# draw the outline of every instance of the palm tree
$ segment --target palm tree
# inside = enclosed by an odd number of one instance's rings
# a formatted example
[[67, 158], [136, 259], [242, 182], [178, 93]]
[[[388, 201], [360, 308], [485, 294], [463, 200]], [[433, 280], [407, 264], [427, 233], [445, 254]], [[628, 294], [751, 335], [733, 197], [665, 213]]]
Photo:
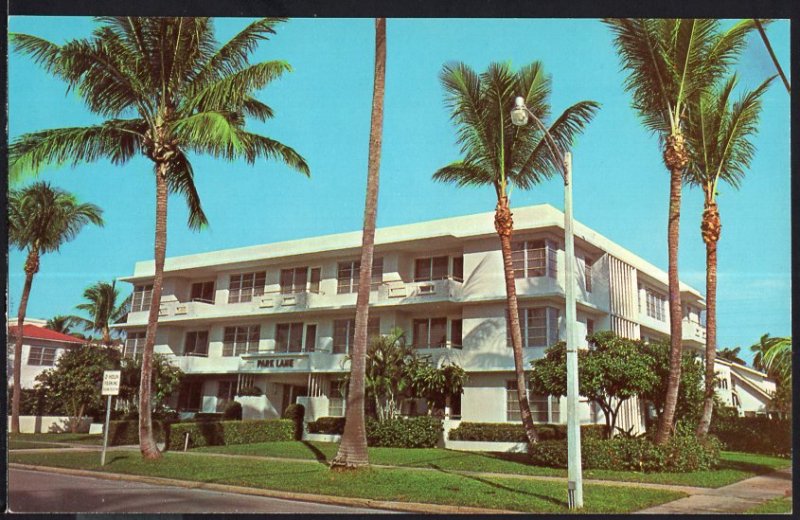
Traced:
[[49, 72], [63, 79], [83, 97], [91, 111], [109, 119], [102, 124], [86, 127], [47, 130], [24, 135], [12, 142], [9, 152], [9, 176], [13, 180], [28, 172], [37, 173], [45, 164], [109, 159], [115, 164], [123, 164], [140, 152], [153, 163], [156, 189], [154, 272], [152, 296], [142, 363], [139, 425], [140, 449], [145, 459], [161, 458], [152, 435], [151, 400], [152, 359], [161, 297], [167, 233], [167, 200], [169, 192], [182, 193], [189, 207], [189, 228], [197, 230], [208, 224], [194, 182], [194, 172], [188, 153], [205, 153], [231, 161], [242, 158], [252, 165], [260, 157], [277, 159], [308, 176], [307, 162], [289, 146], [244, 129], [247, 115], [264, 122], [273, 117], [273, 110], [252, 95], [291, 68], [285, 61], [271, 61], [250, 65], [248, 58], [259, 42], [268, 38], [283, 19], [267, 18], [255, 21], [225, 44], [217, 46], [211, 18], [99, 17], [100, 26], [90, 39], [74, 40], [60, 46], [31, 35], [11, 34], [15, 50], [29, 55]]
[[682, 334], [682, 314], [678, 270], [678, 249], [681, 189], [683, 173], [689, 162], [689, 152], [684, 136], [688, 108], [703, 92], [708, 90], [723, 75], [744, 46], [747, 33], [754, 27], [752, 19], [739, 22], [725, 32], [719, 32], [719, 21], [712, 19], [604, 19], [615, 35], [614, 42], [628, 76], [625, 83], [625, 89], [632, 92], [633, 106], [639, 113], [645, 127], [658, 135], [663, 149], [663, 160], [670, 173], [670, 183], [667, 240], [671, 348], [669, 381], [664, 411], [660, 418], [655, 440], [659, 443], [665, 443], [670, 437], [677, 403], [681, 366]]
[[768, 79], [755, 90], [743, 93], [737, 102], [731, 103], [731, 96], [737, 82], [736, 75], [732, 75], [729, 79], [713, 90], [701, 95], [698, 104], [691, 109], [685, 131], [690, 150], [690, 158], [685, 180], [691, 185], [701, 187], [704, 195], [704, 209], [701, 225], [701, 234], [706, 247], [706, 355], [705, 392], [703, 412], [697, 427], [697, 434], [704, 437], [708, 432], [712, 416], [715, 391], [715, 371], [716, 341], [717, 245], [722, 230], [717, 202], [718, 187], [720, 180], [738, 189], [755, 151], [750, 139], [757, 133], [762, 96], [774, 78]]
[[762, 335], [758, 343], [751, 346], [750, 349], [754, 354], [752, 363], [754, 368], [768, 373], [772, 377], [774, 374], [769, 373], [764, 361], [764, 357], [773, 345], [779, 338], [771, 338], [769, 333]]
[[74, 326], [73, 316], [57, 315], [46, 321], [45, 328], [64, 334], [72, 334], [71, 328]]
[[763, 362], [765, 367], [769, 372], [774, 373], [780, 384], [784, 384], [791, 388], [792, 382], [792, 341], [791, 337], [777, 337], [769, 339], [769, 347], [763, 357]]
[[731, 348], [728, 347], [717, 350], [716, 357], [734, 363], [742, 365], [747, 365], [746, 361], [742, 359], [739, 355], [742, 347]]
[[[515, 97], [521, 95], [534, 115], [541, 120], [547, 119], [550, 112], [549, 98], [551, 91], [551, 84], [540, 62], [533, 62], [514, 73], [508, 64], [493, 63], [480, 76], [464, 63], [447, 64], [439, 76], [446, 92], [446, 101], [458, 130], [458, 140], [464, 158], [439, 169], [432, 177], [438, 181], [454, 183], [458, 186], [489, 185], [495, 189], [497, 200], [495, 215], [495, 227], [500, 239], [504, 268], [506, 292], [520, 411], [528, 439], [532, 443], [538, 440], [533, 424], [526, 389], [521, 335], [512, 258], [511, 238], [513, 230], [513, 222], [508, 197], [512, 187], [527, 189], [561, 171], [562, 166], [552, 154], [545, 136], [538, 125], [519, 127], [512, 124], [510, 113]], [[598, 102], [582, 101], [566, 109], [550, 126], [549, 131], [560, 151], [568, 149], [574, 137], [582, 131], [599, 107]]]
[[365, 375], [368, 334], [369, 299], [373, 257], [379, 183], [379, 172], [382, 140], [383, 108], [385, 84], [386, 52], [386, 18], [375, 18], [375, 49], [374, 82], [371, 117], [367, 183], [358, 292], [356, 306], [354, 344], [351, 356], [350, 380], [347, 396], [345, 427], [337, 454], [331, 462], [331, 469], [359, 468], [369, 465], [368, 458], [364, 412], [365, 396]]
[[778, 73], [781, 78], [788, 93], [791, 95], [790, 84], [773, 50], [768, 37], [764, 29], [764, 24], [771, 22], [771, 20], [766, 20], [754, 19], [754, 21], [762, 40], [769, 54]]
[[34, 275], [39, 271], [41, 255], [59, 250], [60, 246], [74, 239], [86, 224], [103, 225], [102, 210], [96, 205], [85, 203], [79, 203], [74, 195], [44, 182], [37, 182], [22, 189], [8, 191], [9, 201], [8, 233], [9, 244], [27, 252], [27, 257], [24, 265], [25, 279], [23, 290], [18, 309], [17, 333], [14, 349], [14, 361], [11, 433], [19, 433], [20, 389], [20, 380], [23, 336], [22, 331]]
[[121, 319], [127, 312], [130, 301], [130, 297], [117, 304], [119, 293], [115, 286], [115, 280], [110, 283], [100, 281], [90, 286], [84, 291], [83, 296], [86, 302], [79, 304], [76, 308], [87, 313], [91, 318], [76, 316], [71, 317], [73, 323], [81, 326], [86, 330], [100, 333], [102, 344], [109, 347], [112, 343], [110, 325]]

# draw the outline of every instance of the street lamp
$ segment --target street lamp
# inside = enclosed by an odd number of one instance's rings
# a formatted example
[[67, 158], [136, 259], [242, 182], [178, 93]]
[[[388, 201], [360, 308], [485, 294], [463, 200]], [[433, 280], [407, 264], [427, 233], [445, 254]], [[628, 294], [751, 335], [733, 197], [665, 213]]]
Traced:
[[568, 500], [570, 509], [583, 508], [583, 501], [580, 426], [577, 412], [579, 395], [578, 374], [578, 354], [575, 333], [576, 318], [575, 275], [574, 268], [575, 262], [572, 204], [572, 184], [571, 180], [572, 160], [570, 151], [562, 156], [553, 138], [541, 121], [526, 107], [524, 97], [516, 97], [515, 105], [511, 112], [512, 123], [517, 126], [523, 126], [527, 124], [530, 117], [543, 133], [545, 142], [554, 158], [561, 166], [564, 185], [564, 221], [566, 266], [565, 271], [566, 325], [567, 400], [568, 479]]

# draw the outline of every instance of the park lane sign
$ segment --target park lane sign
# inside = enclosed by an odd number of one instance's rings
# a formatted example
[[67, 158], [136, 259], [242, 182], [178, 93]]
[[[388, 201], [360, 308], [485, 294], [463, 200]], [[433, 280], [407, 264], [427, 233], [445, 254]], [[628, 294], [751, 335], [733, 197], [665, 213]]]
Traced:
[[106, 396], [115, 396], [119, 394], [121, 377], [121, 371], [117, 370], [105, 370], [103, 376], [103, 381], [101, 395]]

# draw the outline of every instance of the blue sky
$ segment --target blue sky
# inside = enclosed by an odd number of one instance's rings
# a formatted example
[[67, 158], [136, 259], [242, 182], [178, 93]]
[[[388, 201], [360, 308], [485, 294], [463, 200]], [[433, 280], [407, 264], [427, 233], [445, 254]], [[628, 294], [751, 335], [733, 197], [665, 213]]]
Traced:
[[[481, 72], [491, 61], [509, 61], [515, 67], [540, 59], [552, 77], [554, 113], [580, 100], [597, 100], [603, 107], [573, 148], [575, 218], [665, 270], [668, 179], [656, 138], [643, 129], [630, 105], [609, 30], [597, 20], [497, 19], [485, 20], [389, 19], [387, 29], [387, 78], [378, 226], [385, 226], [493, 210], [495, 202], [491, 188], [461, 188], [432, 182], [431, 173], [459, 156], [438, 76], [444, 63], [461, 60]], [[198, 233], [187, 230], [184, 200], [170, 198], [167, 256], [172, 256], [360, 229], [363, 212], [374, 52], [372, 19], [298, 19], [280, 25], [276, 36], [260, 46], [252, 61], [284, 59], [294, 68], [257, 96], [276, 110], [276, 119], [252, 128], [296, 148], [309, 162], [313, 176], [309, 180], [276, 162], [228, 163], [201, 156], [192, 158], [210, 228]], [[765, 96], [756, 156], [739, 192], [722, 185], [718, 199], [724, 228], [719, 246], [718, 345], [749, 347], [762, 334], [791, 335], [790, 290], [790, 209], [789, 96], [777, 80]], [[136, 261], [153, 257], [154, 183], [149, 162], [137, 158], [122, 168], [106, 162], [47, 170], [40, 177], [104, 208], [106, 227], [86, 229], [57, 253], [44, 256], [34, 284], [27, 315], [44, 318], [73, 312], [86, 285], [130, 274]], [[76, 96], [25, 58], [9, 51], [9, 137], [32, 131], [97, 122]], [[702, 193], [686, 188], [683, 196], [679, 266], [682, 280], [704, 291], [705, 251], [699, 232]], [[37, 35], [58, 43], [89, 35], [95, 23], [84, 17], [10, 17], [9, 30]], [[753, 88], [775, 71], [759, 36], [754, 32], [737, 66], [742, 88]], [[563, 208], [562, 184], [555, 178], [531, 190], [512, 193], [512, 207], [544, 203]], [[23, 281], [23, 254], [15, 250], [9, 254], [9, 315], [15, 315]], [[777, 21], [767, 29], [781, 65], [789, 69], [789, 22]], [[216, 19], [218, 39], [224, 41], [246, 25], [249, 19]]]

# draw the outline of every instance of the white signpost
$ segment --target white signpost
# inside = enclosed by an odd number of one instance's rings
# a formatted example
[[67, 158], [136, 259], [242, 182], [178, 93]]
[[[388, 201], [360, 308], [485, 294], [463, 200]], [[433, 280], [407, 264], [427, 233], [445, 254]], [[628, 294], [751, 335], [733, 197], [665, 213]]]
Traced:
[[111, 398], [119, 394], [121, 375], [121, 371], [117, 370], [105, 370], [103, 376], [103, 381], [101, 395], [108, 395], [106, 419], [104, 429], [104, 437], [103, 448], [101, 458], [101, 466], [105, 465], [105, 458], [108, 439], [108, 435], [110, 419]]

